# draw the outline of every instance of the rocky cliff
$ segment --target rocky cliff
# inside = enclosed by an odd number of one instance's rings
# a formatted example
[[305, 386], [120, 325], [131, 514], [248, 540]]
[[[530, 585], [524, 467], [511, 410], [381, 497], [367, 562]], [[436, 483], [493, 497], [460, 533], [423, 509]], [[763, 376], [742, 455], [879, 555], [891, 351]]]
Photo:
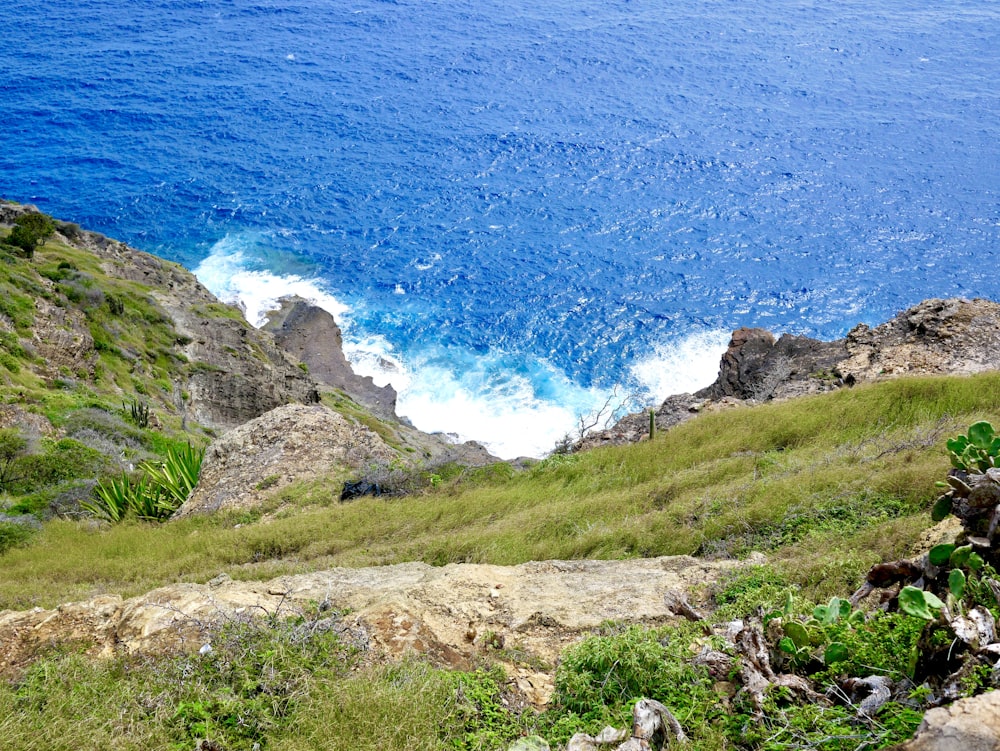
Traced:
[[344, 354], [341, 330], [330, 313], [304, 299], [295, 297], [283, 299], [279, 309], [270, 312], [263, 330], [272, 334], [277, 344], [306, 365], [311, 376], [324, 385], [341, 390], [380, 417], [393, 421], [398, 420], [395, 410], [397, 394], [391, 385], [380, 387], [375, 385], [372, 378], [357, 376]]
[[[669, 397], [654, 411], [657, 430], [665, 430], [704, 411], [818, 393], [904, 375], [964, 375], [1000, 369], [1000, 304], [986, 299], [928, 299], [873, 328], [860, 323], [841, 339], [829, 342], [787, 334], [777, 337], [761, 328], [742, 328], [734, 331], [713, 384], [693, 394], [682, 394]], [[589, 434], [575, 445], [576, 451], [603, 445], [634, 442], [648, 436], [648, 412], [626, 416], [610, 429]]]
[[[223, 304], [182, 267], [73, 225], [60, 224], [56, 242], [72, 249], [85, 251], [97, 259], [101, 276], [70, 267], [83, 265], [68, 259], [60, 262], [68, 272], [75, 272], [96, 303], [106, 303], [115, 281], [127, 282], [130, 293], [147, 298], [144, 325], [160, 324], [169, 329], [170, 342], [158, 353], [135, 352], [119, 345], [115, 351], [137, 378], [152, 377], [157, 353], [179, 365], [164, 373], [172, 382], [171, 392], [162, 399], [163, 409], [185, 411], [188, 418], [209, 428], [225, 429], [237, 426], [276, 407], [291, 402], [314, 403], [319, 400], [317, 385], [274, 341], [272, 336], [249, 325], [239, 311]], [[56, 296], [58, 281], [39, 277], [38, 283], [53, 293], [49, 300], [42, 294], [34, 295], [33, 342], [42, 359], [40, 370], [51, 380], [66, 372], [93, 377], [101, 346], [112, 346], [122, 339], [115, 327], [134, 325], [128, 318], [105, 328], [109, 343], [95, 342], [86, 307], [61, 304]], [[0, 226], [9, 226], [17, 216], [35, 207], [0, 203]]]

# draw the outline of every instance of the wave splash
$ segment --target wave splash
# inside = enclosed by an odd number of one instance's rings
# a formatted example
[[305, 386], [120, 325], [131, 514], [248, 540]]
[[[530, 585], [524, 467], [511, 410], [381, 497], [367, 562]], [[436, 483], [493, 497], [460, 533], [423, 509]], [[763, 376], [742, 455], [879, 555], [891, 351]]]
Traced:
[[661, 346], [631, 367], [629, 381], [611, 388], [582, 387], [544, 359], [498, 351], [479, 353], [457, 347], [406, 342], [390, 343], [391, 335], [366, 331], [352, 319], [351, 308], [328, 291], [321, 279], [277, 273], [264, 267], [256, 251], [266, 240], [260, 235], [244, 233], [219, 239], [193, 273], [219, 300], [240, 306], [250, 323], [261, 327], [282, 298], [297, 295], [332, 313], [343, 333], [345, 354], [357, 374], [371, 376], [380, 387], [391, 383], [398, 393], [397, 412], [425, 432], [443, 433], [456, 442], [476, 439], [499, 458], [541, 457], [551, 452], [562, 438], [578, 436], [582, 419], [602, 412], [599, 428], [615, 408], [622, 412], [658, 402], [671, 394], [697, 390], [715, 379], [720, 354], [725, 348], [729, 334], [718, 331], [698, 332]]

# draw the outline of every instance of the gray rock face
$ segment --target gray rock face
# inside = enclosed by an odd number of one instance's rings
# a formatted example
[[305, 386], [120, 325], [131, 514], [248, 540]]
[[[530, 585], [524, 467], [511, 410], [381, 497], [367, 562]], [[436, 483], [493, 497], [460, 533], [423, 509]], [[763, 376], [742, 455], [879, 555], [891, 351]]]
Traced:
[[828, 343], [802, 336], [783, 335], [776, 341], [771, 333], [762, 329], [740, 328], [733, 333], [729, 346], [720, 363], [720, 371], [715, 384], [695, 395], [702, 398], [714, 398], [733, 397], [745, 400], [761, 401], [823, 390], [837, 377], [829, 375], [847, 355], [843, 340]]
[[1000, 368], [1000, 304], [984, 299], [929, 299], [901, 313], [891, 320], [874, 328], [860, 325], [849, 332], [844, 343], [850, 355], [839, 367], [845, 376], [852, 375], [859, 381], [908, 374], [969, 374]]
[[343, 342], [341, 330], [330, 313], [300, 298], [286, 298], [281, 301], [281, 309], [270, 312], [263, 330], [272, 334], [277, 344], [288, 353], [307, 365], [311, 376], [321, 383], [340, 390], [381, 417], [395, 420], [396, 391], [389, 385], [382, 387], [375, 385], [371, 377], [357, 376], [343, 353]]
[[270, 335], [251, 326], [236, 309], [224, 305], [199, 283], [191, 273], [179, 266], [94, 233], [82, 232], [73, 240], [75, 244], [92, 252], [101, 259], [104, 272], [112, 276], [144, 284], [151, 288], [151, 295], [171, 320], [177, 333], [179, 347], [192, 364], [187, 383], [177, 385], [189, 394], [188, 416], [209, 427], [220, 429], [235, 427], [280, 405], [294, 402], [315, 403], [319, 398], [315, 382], [278, 347]]
[[[695, 393], [669, 396], [656, 411], [656, 429], [663, 430], [706, 410], [713, 411], [744, 402], [752, 403], [817, 393], [903, 375], [966, 375], [1000, 368], [1000, 304], [985, 299], [929, 299], [897, 315], [891, 320], [874, 328], [861, 324], [851, 330], [845, 338], [829, 342], [785, 334], [776, 340], [770, 332], [757, 328], [740, 328], [733, 333], [728, 349], [721, 359], [718, 377], [712, 385]], [[648, 412], [626, 416], [613, 427], [589, 435], [574, 446], [575, 450], [610, 444], [634, 442], [648, 436]]]
[[[396, 455], [379, 436], [364, 426], [356, 424], [322, 405], [289, 404], [278, 408], [228, 432], [211, 444], [207, 450], [197, 485], [191, 496], [175, 514], [177, 518], [199, 513], [255, 508], [266, 497], [295, 481], [332, 475], [379, 461], [388, 462]], [[331, 493], [340, 491], [339, 484]]]

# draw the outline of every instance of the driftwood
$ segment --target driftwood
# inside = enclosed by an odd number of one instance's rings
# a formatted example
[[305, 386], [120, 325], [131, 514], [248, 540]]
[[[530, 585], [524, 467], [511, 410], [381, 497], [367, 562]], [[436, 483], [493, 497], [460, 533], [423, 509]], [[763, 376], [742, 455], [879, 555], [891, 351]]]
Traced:
[[667, 707], [660, 702], [650, 699], [640, 699], [633, 708], [633, 725], [630, 738], [628, 730], [607, 727], [597, 737], [582, 733], [577, 733], [571, 738], [566, 751], [598, 751], [618, 743], [614, 751], [650, 751], [661, 748], [673, 742], [686, 743], [688, 739], [680, 724]]
[[849, 692], [849, 701], [857, 706], [857, 715], [859, 719], [869, 719], [875, 716], [880, 708], [891, 698], [893, 685], [892, 680], [885, 676], [875, 675], [865, 678], [849, 678], [841, 684], [842, 688]]
[[736, 635], [735, 648], [738, 654], [743, 658], [740, 663], [740, 676], [744, 691], [748, 693], [754, 706], [758, 712], [763, 712], [767, 692], [772, 686], [783, 687], [805, 698], [818, 703], [829, 704], [827, 698], [813, 690], [808, 680], [793, 674], [776, 674], [771, 665], [769, 648], [759, 623], [750, 622]]

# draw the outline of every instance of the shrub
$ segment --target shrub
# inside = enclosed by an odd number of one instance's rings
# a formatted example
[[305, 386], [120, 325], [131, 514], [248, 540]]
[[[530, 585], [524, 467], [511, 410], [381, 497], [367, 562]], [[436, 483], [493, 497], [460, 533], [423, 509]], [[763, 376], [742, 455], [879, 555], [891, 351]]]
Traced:
[[7, 244], [18, 248], [23, 256], [29, 258], [33, 257], [36, 248], [44, 243], [55, 232], [55, 225], [51, 217], [37, 212], [28, 212], [18, 216], [15, 220], [15, 225], [6, 240]]
[[12, 548], [26, 543], [34, 535], [36, 530], [29, 526], [14, 522], [0, 521], [0, 555]]

